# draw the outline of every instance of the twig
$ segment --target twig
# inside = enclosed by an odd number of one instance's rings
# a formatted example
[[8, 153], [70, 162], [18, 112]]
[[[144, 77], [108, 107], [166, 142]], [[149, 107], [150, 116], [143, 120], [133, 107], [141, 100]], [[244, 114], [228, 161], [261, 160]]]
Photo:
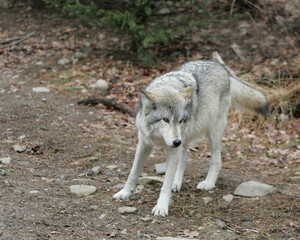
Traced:
[[4, 44], [14, 41], [21, 39], [23, 38], [21, 37], [12, 37], [14, 38], [10, 38], [5, 40], [1, 42], [0, 43], [0, 44]]
[[233, 0], [231, 5], [230, 14], [230, 18], [232, 18], [233, 11], [236, 0]]
[[247, 64], [245, 63], [247, 63], [245, 58], [242, 54], [242, 53], [239, 48], [237, 44], [235, 43], [234, 42], [231, 46], [231, 47], [237, 55], [242, 61], [246, 66]]
[[1, 47], [0, 48], [1, 49], [13, 46], [14, 45], [16, 45], [24, 41], [29, 38], [35, 34], [35, 32], [32, 32], [27, 35], [23, 37], [17, 41], [11, 43], [3, 46]]
[[122, 112], [123, 113], [128, 113], [130, 116], [135, 117], [136, 115], [135, 111], [129, 107], [125, 104], [118, 101], [114, 98], [110, 99], [102, 98], [90, 97], [92, 98], [87, 98], [89, 99], [79, 101], [78, 104], [91, 105], [96, 105], [99, 103], [101, 103], [105, 105], [105, 106], [112, 107], [117, 110]]

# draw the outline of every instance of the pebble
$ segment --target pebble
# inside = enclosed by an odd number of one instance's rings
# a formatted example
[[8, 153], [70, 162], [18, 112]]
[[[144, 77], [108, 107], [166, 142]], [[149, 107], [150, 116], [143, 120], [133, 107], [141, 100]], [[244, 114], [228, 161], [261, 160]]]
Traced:
[[86, 58], [88, 55], [86, 53], [80, 52], [79, 51], [75, 53], [75, 57], [78, 58]]
[[114, 165], [109, 165], [105, 167], [110, 170], [114, 170], [118, 168], [118, 166]]
[[3, 158], [0, 158], [0, 163], [7, 164], [9, 164], [11, 161], [12, 160], [11, 157], [7, 157]]
[[233, 200], [234, 196], [230, 194], [226, 194], [228, 195], [224, 195], [223, 198], [226, 202], [231, 202]]
[[99, 79], [94, 86], [94, 90], [103, 94], [106, 94], [108, 92], [108, 88], [109, 88], [108, 84], [105, 80], [101, 79]]
[[235, 190], [234, 194], [236, 195], [249, 197], [260, 196], [264, 196], [271, 193], [274, 193], [278, 189], [273, 186], [254, 181], [247, 181], [249, 182], [244, 182], [238, 186]]
[[13, 148], [15, 152], [21, 153], [25, 151], [26, 150], [26, 146], [16, 145], [14, 145]]
[[94, 172], [92, 173], [96, 175], [99, 174], [101, 170], [100, 166], [97, 166], [93, 167], [91, 171]]
[[87, 160], [90, 162], [96, 162], [101, 160], [101, 159], [97, 157], [93, 157]]
[[205, 205], [206, 205], [213, 200], [211, 197], [205, 197], [201, 198], [203, 199]]
[[37, 93], [41, 93], [50, 92], [50, 90], [46, 87], [36, 87], [32, 88], [33, 91]]
[[148, 217], [141, 217], [140, 219], [144, 222], [151, 222], [154, 220], [152, 218]]
[[67, 58], [64, 58], [60, 59], [57, 63], [61, 65], [65, 65], [71, 63], [71, 60]]
[[37, 66], [41, 66], [45, 64], [41, 61], [38, 62], [37, 61], [35, 65]]
[[165, 162], [163, 163], [155, 164], [155, 169], [156, 175], [160, 175], [165, 174], [166, 170], [166, 164]]
[[135, 188], [134, 194], [139, 194], [137, 193], [143, 192], [141, 191], [145, 188], [144, 187], [143, 185], [137, 185], [136, 190]]
[[26, 135], [22, 135], [17, 138], [18, 140], [22, 140], [26, 138]]
[[124, 206], [126, 207], [122, 207], [118, 208], [118, 212], [121, 214], [128, 214], [135, 213], [137, 212], [137, 208], [136, 207], [132, 207]]
[[101, 220], [105, 218], [106, 216], [106, 214], [103, 214], [99, 216], [100, 221]]
[[33, 190], [28, 193], [35, 195], [39, 193], [39, 191], [37, 190]]
[[163, 183], [164, 179], [163, 177], [153, 176], [143, 176], [145, 177], [140, 177], [138, 180], [138, 184], [144, 185], [149, 184], [153, 182], [159, 182]]
[[216, 222], [217, 226], [221, 229], [225, 229], [227, 226], [225, 222], [219, 219], [217, 219]]
[[7, 176], [8, 175], [7, 171], [3, 169], [1, 172], [2, 176]]
[[71, 187], [70, 185], [70, 190], [73, 194], [74, 193], [79, 196], [87, 196], [95, 192], [96, 192], [97, 188], [95, 186], [81, 185], [72, 185]]

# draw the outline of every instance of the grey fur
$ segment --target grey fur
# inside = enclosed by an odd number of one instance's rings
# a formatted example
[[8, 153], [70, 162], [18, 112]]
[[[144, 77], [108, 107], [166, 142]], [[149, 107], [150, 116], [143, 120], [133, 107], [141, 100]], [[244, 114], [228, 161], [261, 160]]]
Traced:
[[142, 92], [138, 111], [136, 119], [136, 123], [138, 131], [139, 141], [132, 169], [125, 186], [122, 190], [114, 195], [114, 199], [125, 199], [129, 197], [135, 188], [140, 173], [143, 166], [153, 147], [158, 146], [165, 148], [167, 151], [167, 169], [165, 178], [157, 204], [153, 209], [154, 215], [163, 216], [167, 216], [171, 190], [179, 191], [181, 186], [187, 159], [187, 152], [189, 144], [203, 136], [208, 136], [211, 149], [211, 162], [208, 174], [205, 180], [198, 184], [197, 189], [206, 190], [212, 189], [215, 185], [221, 165], [221, 141], [227, 122], [227, 115], [231, 105], [242, 110], [254, 111], [264, 114], [267, 112], [268, 102], [263, 94], [244, 84], [239, 81], [231, 74], [231, 70], [214, 61], [195, 61], [186, 63], [175, 71], [163, 75], [153, 80]]

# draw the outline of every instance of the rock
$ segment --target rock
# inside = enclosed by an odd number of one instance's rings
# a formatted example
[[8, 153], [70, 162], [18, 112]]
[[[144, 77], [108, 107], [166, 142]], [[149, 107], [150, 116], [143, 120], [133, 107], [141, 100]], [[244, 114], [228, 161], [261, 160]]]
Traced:
[[107, 94], [108, 92], [108, 88], [109, 88], [108, 84], [105, 80], [101, 79], [99, 79], [94, 86], [94, 90], [101, 93], [102, 94]]
[[100, 166], [96, 166], [92, 168], [92, 172], [96, 175], [100, 173], [101, 169]]
[[12, 160], [11, 157], [7, 157], [3, 158], [0, 158], [0, 163], [7, 164], [9, 164], [11, 161]]
[[64, 65], [71, 63], [71, 60], [66, 58], [63, 58], [59, 60], [58, 62], [59, 63], [57, 64]]
[[234, 193], [235, 195], [251, 197], [258, 196], [264, 196], [266, 195], [274, 192], [278, 189], [273, 186], [266, 184], [261, 183], [254, 181], [249, 181], [241, 184], [237, 187]]
[[224, 195], [223, 198], [226, 202], [231, 202], [233, 200], [234, 196], [230, 194], [226, 194], [228, 195]]
[[138, 184], [144, 185], [149, 184], [155, 182], [159, 182], [163, 183], [164, 179], [163, 177], [151, 176], [143, 176], [145, 177], [140, 177], [138, 180]]
[[217, 226], [221, 229], [225, 229], [227, 226], [225, 222], [219, 219], [217, 219], [216, 222]]
[[203, 200], [205, 205], [206, 205], [213, 200], [212, 199], [211, 197], [204, 197], [202, 198]]
[[76, 58], [86, 58], [88, 55], [86, 53], [80, 52], [76, 52], [75, 55]]
[[114, 165], [109, 165], [105, 167], [110, 170], [114, 170], [118, 168], [118, 166]]
[[1, 172], [2, 177], [3, 176], [7, 176], [8, 175], [7, 171], [3, 169]]
[[136, 190], [135, 188], [134, 194], [139, 194], [141, 192], [143, 192], [141, 191], [145, 188], [144, 187], [143, 185], [137, 185]]
[[24, 140], [26, 137], [26, 135], [22, 135], [17, 138], [19, 140]]
[[118, 212], [121, 214], [128, 214], [135, 213], [137, 212], [137, 208], [136, 207], [132, 207], [124, 206], [126, 207], [122, 207], [118, 208]]
[[36, 87], [32, 88], [33, 91], [37, 93], [41, 93], [50, 92], [50, 90], [46, 87]]
[[95, 192], [96, 192], [97, 188], [95, 186], [81, 185], [72, 185], [71, 187], [70, 185], [70, 190], [73, 194], [74, 193], [79, 196], [87, 196]]
[[36, 65], [37, 66], [41, 66], [45, 64], [41, 61], [37, 61], [39, 62], [36, 62], [35, 66]]
[[105, 218], [106, 216], [106, 214], [103, 214], [99, 216], [100, 221], [101, 220]]
[[140, 219], [144, 222], [151, 222], [154, 220], [152, 218], [148, 217], [141, 217]]
[[15, 152], [21, 153], [25, 151], [26, 150], [26, 146], [16, 145], [14, 145], [13, 148]]
[[165, 174], [166, 170], [166, 164], [165, 162], [163, 163], [155, 164], [155, 171], [157, 175], [160, 175]]
[[91, 157], [91, 158], [87, 160], [90, 162], [96, 162], [102, 160], [100, 158], [96, 157]]
[[28, 193], [35, 195], [39, 193], [39, 191], [37, 190], [33, 190]]

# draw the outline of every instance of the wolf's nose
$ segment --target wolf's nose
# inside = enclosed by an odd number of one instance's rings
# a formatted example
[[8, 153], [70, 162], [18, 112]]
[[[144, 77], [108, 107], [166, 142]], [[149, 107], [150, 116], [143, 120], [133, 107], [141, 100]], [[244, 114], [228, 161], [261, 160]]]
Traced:
[[173, 143], [174, 147], [178, 147], [181, 143], [181, 140], [177, 139], [173, 141]]

